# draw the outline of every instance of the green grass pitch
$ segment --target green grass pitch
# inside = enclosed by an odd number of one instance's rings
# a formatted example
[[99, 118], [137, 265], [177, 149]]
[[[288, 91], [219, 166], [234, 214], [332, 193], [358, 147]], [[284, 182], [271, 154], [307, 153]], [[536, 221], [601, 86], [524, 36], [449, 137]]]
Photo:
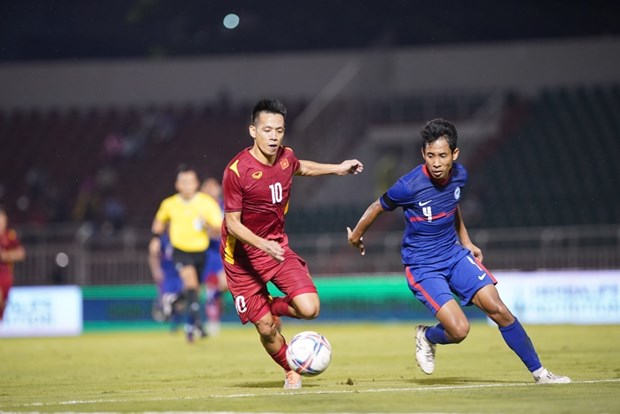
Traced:
[[321, 376], [305, 379], [302, 391], [283, 391], [283, 373], [263, 351], [253, 326], [225, 325], [220, 335], [191, 344], [186, 344], [181, 333], [173, 334], [165, 330], [104, 332], [89, 332], [79, 337], [53, 338], [0, 339], [0, 412], [200, 412], [351, 413], [355, 412], [410, 413], [620, 413], [620, 326], [526, 326], [545, 366], [551, 370], [571, 377], [574, 383], [566, 385], [534, 385], [531, 376], [505, 344], [496, 328], [481, 322], [474, 323], [469, 337], [462, 344], [438, 347], [435, 374], [427, 376], [417, 368], [414, 357], [413, 323], [377, 323], [323, 324], [317, 321], [296, 323], [286, 320], [283, 333], [289, 338], [298, 331], [310, 329], [319, 331], [330, 340], [334, 351], [331, 366]]

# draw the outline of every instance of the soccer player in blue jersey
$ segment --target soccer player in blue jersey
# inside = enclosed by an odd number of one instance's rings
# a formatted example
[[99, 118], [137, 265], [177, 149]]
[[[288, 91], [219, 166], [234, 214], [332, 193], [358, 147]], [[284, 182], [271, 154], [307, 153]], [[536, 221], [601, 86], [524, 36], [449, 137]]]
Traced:
[[[360, 249], [360, 254], [364, 255], [363, 235], [382, 212], [402, 207], [406, 222], [401, 251], [407, 281], [412, 293], [438, 318], [439, 324], [431, 326], [416, 326], [416, 361], [424, 373], [431, 374], [434, 370], [436, 345], [459, 343], [467, 337], [470, 326], [461, 306], [475, 305], [497, 324], [506, 343], [517, 355], [532, 374], [537, 384], [570, 383], [570, 378], [553, 374], [543, 367], [531, 341], [523, 327], [502, 301], [495, 286], [497, 282], [493, 275], [482, 265], [483, 253], [470, 239], [459, 209], [459, 201], [468, 177], [466, 169], [460, 164], [454, 162], [458, 158], [457, 133], [454, 124], [442, 119], [434, 119], [426, 124], [421, 133], [423, 163], [402, 177], [384, 194], [367, 208], [354, 229], [347, 228], [349, 244]], [[454, 295], [458, 297], [460, 304], [455, 300]]]
[[[167, 231], [160, 236], [158, 240], [154, 238], [149, 245], [149, 249], [148, 262], [152, 277], [158, 289], [157, 310], [154, 315], [156, 320], [170, 320], [172, 330], [176, 330], [181, 321], [184, 306], [183, 295], [183, 282], [178, 272], [173, 256], [174, 250]], [[161, 313], [161, 317], [157, 314]]]

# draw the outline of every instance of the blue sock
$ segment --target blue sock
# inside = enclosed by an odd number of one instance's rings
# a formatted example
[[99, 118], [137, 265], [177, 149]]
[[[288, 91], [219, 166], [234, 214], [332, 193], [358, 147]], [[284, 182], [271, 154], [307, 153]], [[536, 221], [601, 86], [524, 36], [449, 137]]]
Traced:
[[506, 343], [518, 356], [530, 371], [530, 373], [542, 367], [542, 365], [531, 341], [526, 332], [518, 320], [515, 317], [515, 322], [509, 326], [503, 327], [498, 327]]
[[428, 341], [434, 344], [449, 344], [451, 343], [448, 339], [446, 335], [444, 327], [440, 323], [435, 326], [429, 327], [426, 331], [426, 337]]

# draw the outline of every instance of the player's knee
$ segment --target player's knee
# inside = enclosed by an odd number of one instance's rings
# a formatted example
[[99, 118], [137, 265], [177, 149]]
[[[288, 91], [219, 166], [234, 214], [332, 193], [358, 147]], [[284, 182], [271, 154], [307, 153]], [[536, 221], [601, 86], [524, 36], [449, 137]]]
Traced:
[[309, 320], [314, 319], [318, 317], [320, 313], [320, 302], [317, 294], [304, 294], [295, 297], [291, 304], [295, 310], [296, 316], [302, 319]]
[[459, 343], [466, 339], [470, 331], [470, 327], [468, 323], [463, 323], [445, 330], [452, 343]]
[[301, 307], [303, 308], [301, 309], [297, 309], [298, 311], [298, 315], [301, 319], [310, 320], [315, 319], [319, 316], [320, 312], [320, 306], [317, 304], [311, 304], [313, 305]]

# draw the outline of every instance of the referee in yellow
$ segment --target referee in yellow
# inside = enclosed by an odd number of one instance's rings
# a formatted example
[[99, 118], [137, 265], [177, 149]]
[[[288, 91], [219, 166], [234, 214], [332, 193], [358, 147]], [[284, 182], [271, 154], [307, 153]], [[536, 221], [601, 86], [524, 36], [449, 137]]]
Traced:
[[158, 252], [160, 247], [160, 236], [168, 230], [173, 249], [173, 258], [176, 267], [183, 281], [184, 295], [187, 305], [187, 314], [186, 335], [189, 342], [193, 341], [195, 333], [201, 337], [205, 336], [200, 314], [199, 293], [200, 279], [205, 263], [205, 253], [209, 245], [208, 228], [220, 229], [222, 221], [221, 209], [215, 199], [199, 191], [200, 182], [195, 169], [182, 164], [178, 169], [175, 185], [177, 193], [167, 198], [162, 201], [156, 214], [151, 228], [153, 235], [148, 250]]

